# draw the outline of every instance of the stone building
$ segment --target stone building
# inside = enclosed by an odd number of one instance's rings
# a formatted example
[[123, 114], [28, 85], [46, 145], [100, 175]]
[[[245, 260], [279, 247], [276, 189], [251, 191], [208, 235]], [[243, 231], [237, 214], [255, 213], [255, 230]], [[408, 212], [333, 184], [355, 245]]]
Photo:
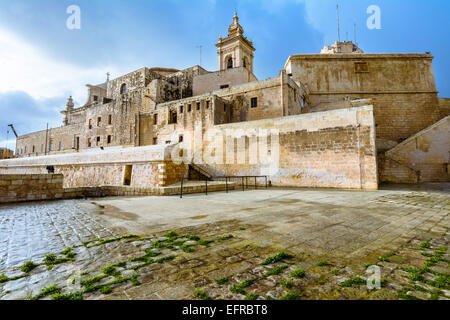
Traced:
[[0, 160], [3, 159], [9, 159], [14, 158], [14, 152], [11, 150], [4, 148], [0, 148]]
[[[376, 189], [382, 181], [401, 182], [448, 181], [449, 145], [449, 99], [438, 99], [431, 54], [366, 54], [351, 42], [337, 42], [324, 48], [320, 54], [290, 55], [283, 70], [273, 78], [258, 80], [253, 72], [255, 46], [245, 35], [236, 13], [225, 38], [220, 37], [217, 44], [218, 71], [210, 72], [197, 65], [183, 70], [161, 68], [143, 68], [98, 85], [88, 85], [88, 101], [76, 109], [71, 96], [63, 112], [63, 126], [22, 136], [17, 139], [16, 153], [21, 159], [0, 163], [0, 173], [45, 173], [44, 165], [54, 165], [57, 172], [64, 174], [65, 187], [120, 185], [156, 188], [179, 182], [189, 169], [189, 165], [174, 163], [174, 150], [194, 153], [193, 149], [207, 150], [212, 146], [222, 145], [222, 141], [208, 140], [207, 133], [212, 129], [220, 131], [247, 129], [277, 130], [279, 146], [277, 164], [264, 164], [268, 154], [276, 152], [271, 146], [274, 138], [255, 148], [251, 142], [267, 139], [251, 133], [244, 133], [243, 139], [226, 137], [227, 147], [218, 156], [227, 161], [220, 162], [202, 159], [198, 164], [213, 175], [268, 175], [273, 185], [301, 187], [324, 187]], [[254, 152], [258, 153], [257, 161], [250, 160]], [[243, 163], [236, 160], [239, 153], [243, 155]], [[186, 162], [197, 162], [190, 158]]]

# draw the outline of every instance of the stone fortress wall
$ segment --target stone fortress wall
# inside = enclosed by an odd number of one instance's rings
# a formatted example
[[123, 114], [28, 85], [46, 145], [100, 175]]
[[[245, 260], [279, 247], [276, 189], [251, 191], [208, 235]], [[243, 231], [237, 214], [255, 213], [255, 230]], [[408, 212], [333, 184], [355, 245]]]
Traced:
[[20, 174], [16, 175], [8, 173], [9, 174], [0, 174], [0, 203], [4, 203], [22, 201], [49, 200], [52, 199], [61, 199], [64, 197], [63, 180], [63, 174], [40, 174], [32, 175]]
[[[63, 174], [65, 188], [94, 188], [99, 186], [139, 188], [163, 188], [179, 182], [188, 169], [186, 164], [177, 164], [165, 151], [163, 156], [158, 152], [188, 145], [181, 153], [198, 149], [205, 150], [216, 143], [208, 142], [207, 135], [211, 130], [270, 129], [279, 130], [280, 154], [276, 170], [260, 164], [203, 161], [198, 163], [215, 175], [239, 175], [268, 174], [273, 184], [279, 186], [377, 189], [379, 182], [448, 181], [449, 121], [438, 121], [449, 115], [449, 99], [438, 99], [431, 54], [367, 54], [351, 43], [338, 43], [319, 54], [291, 55], [277, 77], [259, 81], [253, 73], [254, 44], [244, 36], [236, 14], [226, 36], [217, 43], [219, 67], [218, 72], [210, 72], [198, 66], [181, 70], [162, 68], [143, 68], [98, 85], [88, 85], [89, 97], [85, 105], [75, 108], [71, 97], [62, 113], [64, 117], [63, 126], [21, 136], [17, 139], [16, 154], [19, 159], [0, 162], [0, 174], [43, 174], [47, 165], [54, 165], [57, 173]], [[237, 140], [232, 143], [234, 150], [249, 157], [253, 135], [248, 133], [240, 145]]]

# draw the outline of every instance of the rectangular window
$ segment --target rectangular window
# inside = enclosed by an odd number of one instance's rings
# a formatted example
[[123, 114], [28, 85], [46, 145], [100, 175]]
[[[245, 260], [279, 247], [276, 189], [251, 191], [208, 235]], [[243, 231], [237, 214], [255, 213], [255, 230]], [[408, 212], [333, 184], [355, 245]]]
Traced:
[[42, 144], [41, 147], [41, 152], [44, 153], [44, 144]]
[[50, 147], [50, 151], [53, 151], [54, 147], [54, 143], [53, 140], [50, 140], [50, 145], [49, 143]]
[[157, 125], [158, 123], [158, 114], [154, 114], [153, 117], [153, 121], [154, 125]]
[[258, 100], [255, 96], [255, 98], [251, 98], [251, 108], [257, 108], [258, 106]]
[[27, 146], [25, 146], [24, 151], [25, 155], [27, 152]]
[[89, 129], [92, 129], [92, 119], [89, 119]]
[[169, 123], [167, 124], [176, 124], [177, 122], [177, 112], [175, 111], [169, 111]]
[[157, 141], [157, 137], [154, 137], [153, 140], [153, 145], [157, 145], [158, 144]]
[[368, 65], [368, 63], [366, 62], [355, 62], [355, 73], [365, 73], [369, 72]]
[[89, 148], [92, 146], [91, 139], [92, 138], [88, 138], [87, 140], [87, 144]]
[[129, 186], [131, 185], [132, 175], [133, 166], [131, 165], [127, 165], [125, 166], [124, 175], [124, 184], [125, 186]]
[[209, 109], [210, 105], [210, 101], [206, 101], [206, 108]]
[[180, 112], [181, 114], [184, 113], [184, 106], [180, 106]]
[[102, 138], [98, 137], [96, 139], [96, 145], [99, 146], [101, 141], [101, 139]]
[[184, 138], [183, 135], [180, 135], [179, 137], [179, 141], [180, 143], [183, 142]]
[[201, 105], [199, 101], [197, 104], [197, 110], [200, 110], [201, 109]]
[[35, 151], [35, 146], [33, 145], [32, 150], [33, 154]]
[[191, 112], [192, 110], [192, 106], [190, 103], [188, 106], [188, 112]]
[[98, 96], [96, 95], [93, 96], [93, 101], [96, 102], [98, 101]]
[[101, 117], [98, 117], [97, 122], [97, 127], [100, 127], [101, 125], [101, 119], [102, 121]]
[[112, 125], [112, 115], [108, 115], [108, 125]]
[[227, 83], [226, 85], [222, 85], [221, 84], [220, 89], [224, 89], [229, 88], [229, 86]]
[[62, 149], [62, 142], [60, 141], [59, 143], [58, 150], [61, 151]]
[[111, 144], [112, 140], [112, 136], [110, 135], [108, 135], [107, 139], [107, 143], [110, 144]]

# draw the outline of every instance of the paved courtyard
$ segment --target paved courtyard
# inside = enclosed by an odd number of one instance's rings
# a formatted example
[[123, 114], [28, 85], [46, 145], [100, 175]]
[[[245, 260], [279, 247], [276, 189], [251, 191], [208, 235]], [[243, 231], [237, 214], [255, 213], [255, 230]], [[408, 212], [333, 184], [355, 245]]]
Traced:
[[[221, 192], [204, 195], [187, 195], [182, 199], [175, 197], [115, 198], [23, 204], [0, 207], [0, 299], [44, 298], [125, 299], [281, 299], [450, 299], [449, 270], [450, 184], [430, 184], [421, 186], [384, 186], [381, 191], [365, 192], [360, 191], [279, 189]], [[382, 288], [370, 291], [366, 286], [367, 268], [372, 265], [380, 266]], [[30, 270], [23, 267], [28, 260], [36, 265]]]

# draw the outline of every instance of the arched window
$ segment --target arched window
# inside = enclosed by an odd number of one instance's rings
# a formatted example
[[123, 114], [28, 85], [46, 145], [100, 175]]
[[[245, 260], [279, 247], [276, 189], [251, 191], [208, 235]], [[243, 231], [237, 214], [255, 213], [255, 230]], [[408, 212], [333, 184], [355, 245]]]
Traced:
[[127, 91], [127, 86], [126, 84], [122, 84], [121, 89], [120, 87], [120, 92], [121, 94], [125, 94]]
[[233, 61], [232, 57], [229, 57], [227, 63], [227, 69], [229, 69], [233, 68]]

